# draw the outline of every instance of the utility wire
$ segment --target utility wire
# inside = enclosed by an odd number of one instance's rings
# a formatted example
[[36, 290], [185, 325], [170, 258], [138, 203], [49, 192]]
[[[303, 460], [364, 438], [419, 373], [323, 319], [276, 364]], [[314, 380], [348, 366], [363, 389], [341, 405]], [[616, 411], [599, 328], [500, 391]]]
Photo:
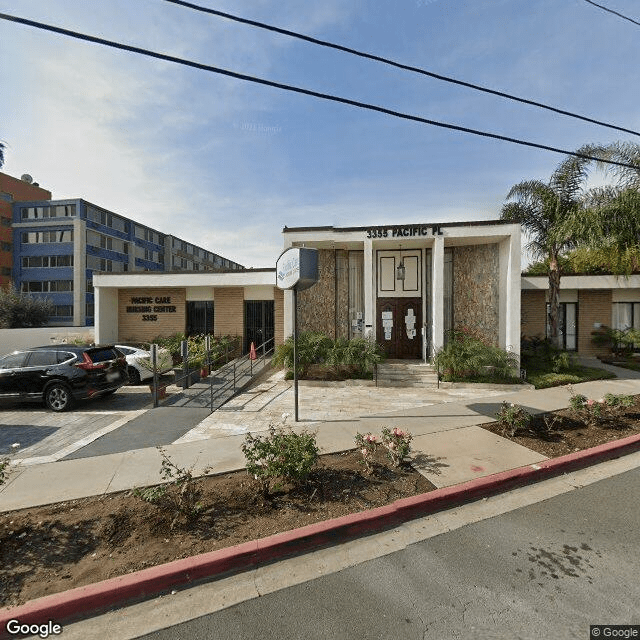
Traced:
[[640, 136], [639, 132], [578, 114], [556, 107], [489, 88], [440, 74], [421, 68], [405, 64], [373, 54], [361, 51], [342, 45], [319, 39], [303, 34], [281, 28], [261, 22], [244, 18], [228, 13], [194, 4], [183, 0], [163, 0], [170, 3], [244, 24], [281, 34], [318, 45], [348, 53], [367, 59], [373, 60], [387, 65], [433, 78], [446, 82], [514, 101], [543, 109], [608, 128], [638, 136]]
[[242, 80], [314, 97], [324, 100], [345, 104], [407, 120], [471, 134], [562, 154], [619, 166], [640, 171], [639, 165], [607, 160], [598, 157], [488, 132], [428, 119], [422, 117], [393, 110], [384, 107], [281, 83], [220, 68], [117, 42], [43, 23], [3, 13], [0, 13], [0, 19], [29, 26], [73, 38], [166, 61]]
[[584, 1], [594, 6], [619, 17], [632, 23], [640, 27], [640, 22], [637, 21], [625, 15], [607, 7], [599, 4], [591, 0], [586, 0]]

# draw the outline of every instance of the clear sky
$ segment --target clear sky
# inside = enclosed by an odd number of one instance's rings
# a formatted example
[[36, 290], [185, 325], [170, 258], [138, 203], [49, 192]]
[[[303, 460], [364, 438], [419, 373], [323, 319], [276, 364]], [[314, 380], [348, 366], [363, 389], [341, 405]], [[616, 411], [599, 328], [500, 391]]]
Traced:
[[[248, 266], [272, 266], [282, 248], [282, 226], [337, 225], [341, 226], [496, 219], [509, 187], [523, 179], [546, 179], [563, 156], [426, 126], [72, 40], [0, 20], [0, 137], [8, 146], [4, 171], [13, 176], [29, 173], [56, 198], [79, 197], [205, 247]], [[579, 0], [371, 0], [306, 2], [287, 0], [234, 3], [229, 0], [193, 0], [200, 4], [287, 28], [557, 106], [640, 131], [640, 28]], [[585, 143], [637, 138], [430, 79], [155, 0], [0, 0], [0, 11], [206, 63], [449, 122], [574, 150]], [[611, 8], [640, 20], [638, 0], [599, 0]]]

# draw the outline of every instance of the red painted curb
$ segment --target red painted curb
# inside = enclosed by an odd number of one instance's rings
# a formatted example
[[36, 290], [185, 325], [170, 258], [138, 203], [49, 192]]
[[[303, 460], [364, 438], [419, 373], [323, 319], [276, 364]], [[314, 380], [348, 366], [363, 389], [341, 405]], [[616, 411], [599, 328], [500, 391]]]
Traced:
[[38, 599], [11, 609], [0, 609], [0, 638], [6, 637], [6, 626], [9, 620], [16, 619], [23, 624], [41, 624], [50, 620], [59, 623], [98, 613], [139, 600], [156, 596], [171, 589], [189, 585], [196, 581], [245, 570], [289, 556], [390, 528], [408, 520], [433, 513], [452, 506], [497, 493], [528, 482], [534, 482], [597, 462], [629, 453], [640, 448], [640, 435], [636, 435], [557, 458], [475, 479], [462, 484], [399, 500], [389, 505], [314, 524], [254, 541], [176, 561]]

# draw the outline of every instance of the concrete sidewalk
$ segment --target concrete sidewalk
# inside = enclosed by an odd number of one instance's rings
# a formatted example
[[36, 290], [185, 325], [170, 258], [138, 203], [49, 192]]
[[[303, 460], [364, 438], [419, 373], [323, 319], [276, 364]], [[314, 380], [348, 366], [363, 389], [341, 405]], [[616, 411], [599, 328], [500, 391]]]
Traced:
[[[445, 487], [542, 461], [545, 457], [491, 433], [475, 425], [491, 422], [502, 401], [521, 405], [531, 414], [567, 408], [571, 392], [567, 386], [543, 390], [524, 390], [493, 395], [489, 398], [429, 405], [332, 421], [316, 422], [313, 426], [322, 453], [330, 453], [353, 448], [355, 433], [378, 432], [385, 426], [409, 430], [414, 436], [412, 457], [417, 468], [437, 487]], [[155, 447], [118, 453], [17, 468], [6, 485], [0, 488], [0, 511], [7, 511], [124, 490], [159, 482], [160, 456]], [[174, 443], [164, 447], [171, 459], [180, 466], [193, 467], [197, 475], [210, 466], [215, 474], [243, 469], [245, 462], [240, 448], [246, 434], [237, 432], [210, 438]], [[574, 392], [597, 398], [609, 393], [640, 394], [640, 379], [631, 378], [582, 383], [573, 386]], [[306, 427], [304, 422], [294, 426], [297, 431]], [[214, 413], [205, 420], [215, 420], [218, 414]], [[617, 369], [618, 375], [627, 375], [625, 370]]]

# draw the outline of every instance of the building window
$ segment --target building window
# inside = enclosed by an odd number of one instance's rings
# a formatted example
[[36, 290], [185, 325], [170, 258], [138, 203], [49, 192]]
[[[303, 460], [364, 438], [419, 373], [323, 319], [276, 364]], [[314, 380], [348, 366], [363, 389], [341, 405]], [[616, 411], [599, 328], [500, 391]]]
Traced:
[[[558, 326], [558, 332], [560, 344], [560, 348], [567, 351], [577, 351], [577, 303], [572, 302], [570, 303], [560, 303], [559, 307]], [[550, 334], [549, 319], [550, 305], [546, 304], [546, 337], [548, 338]]]
[[53, 231], [22, 232], [22, 244], [49, 243], [60, 243], [73, 242], [73, 230], [57, 230]]
[[21, 291], [31, 293], [64, 292], [68, 292], [73, 291], [73, 280], [57, 280], [55, 281], [23, 281], [21, 284]]
[[11, 276], [11, 268], [7, 267], [0, 267], [0, 275], [5, 276]]
[[11, 252], [13, 248], [12, 243], [2, 242], [0, 244], [0, 248], [2, 251]]
[[0, 224], [5, 227], [11, 227], [12, 223], [11, 219], [9, 218], [4, 217], [0, 217]]
[[54, 305], [53, 310], [52, 317], [73, 317], [73, 305]]
[[[620, 303], [613, 303], [612, 308], [612, 328], [622, 331], [626, 331], [630, 329], [635, 329], [640, 331], [640, 303], [624, 302]], [[640, 344], [634, 344], [634, 350], [640, 349]]]
[[72, 217], [76, 215], [76, 204], [70, 205], [60, 205], [41, 207], [25, 207], [21, 208], [21, 219], [25, 220], [36, 219], [44, 219], [55, 218]]
[[86, 316], [89, 317], [93, 317], [94, 315], [94, 303], [86, 303]]
[[73, 255], [62, 255], [60, 256], [23, 256], [21, 262], [23, 268], [39, 268], [62, 267], [73, 267]]
[[92, 280], [92, 278], [90, 278], [86, 280], [86, 292], [88, 293], [92, 293], [94, 292], [94, 288]]

